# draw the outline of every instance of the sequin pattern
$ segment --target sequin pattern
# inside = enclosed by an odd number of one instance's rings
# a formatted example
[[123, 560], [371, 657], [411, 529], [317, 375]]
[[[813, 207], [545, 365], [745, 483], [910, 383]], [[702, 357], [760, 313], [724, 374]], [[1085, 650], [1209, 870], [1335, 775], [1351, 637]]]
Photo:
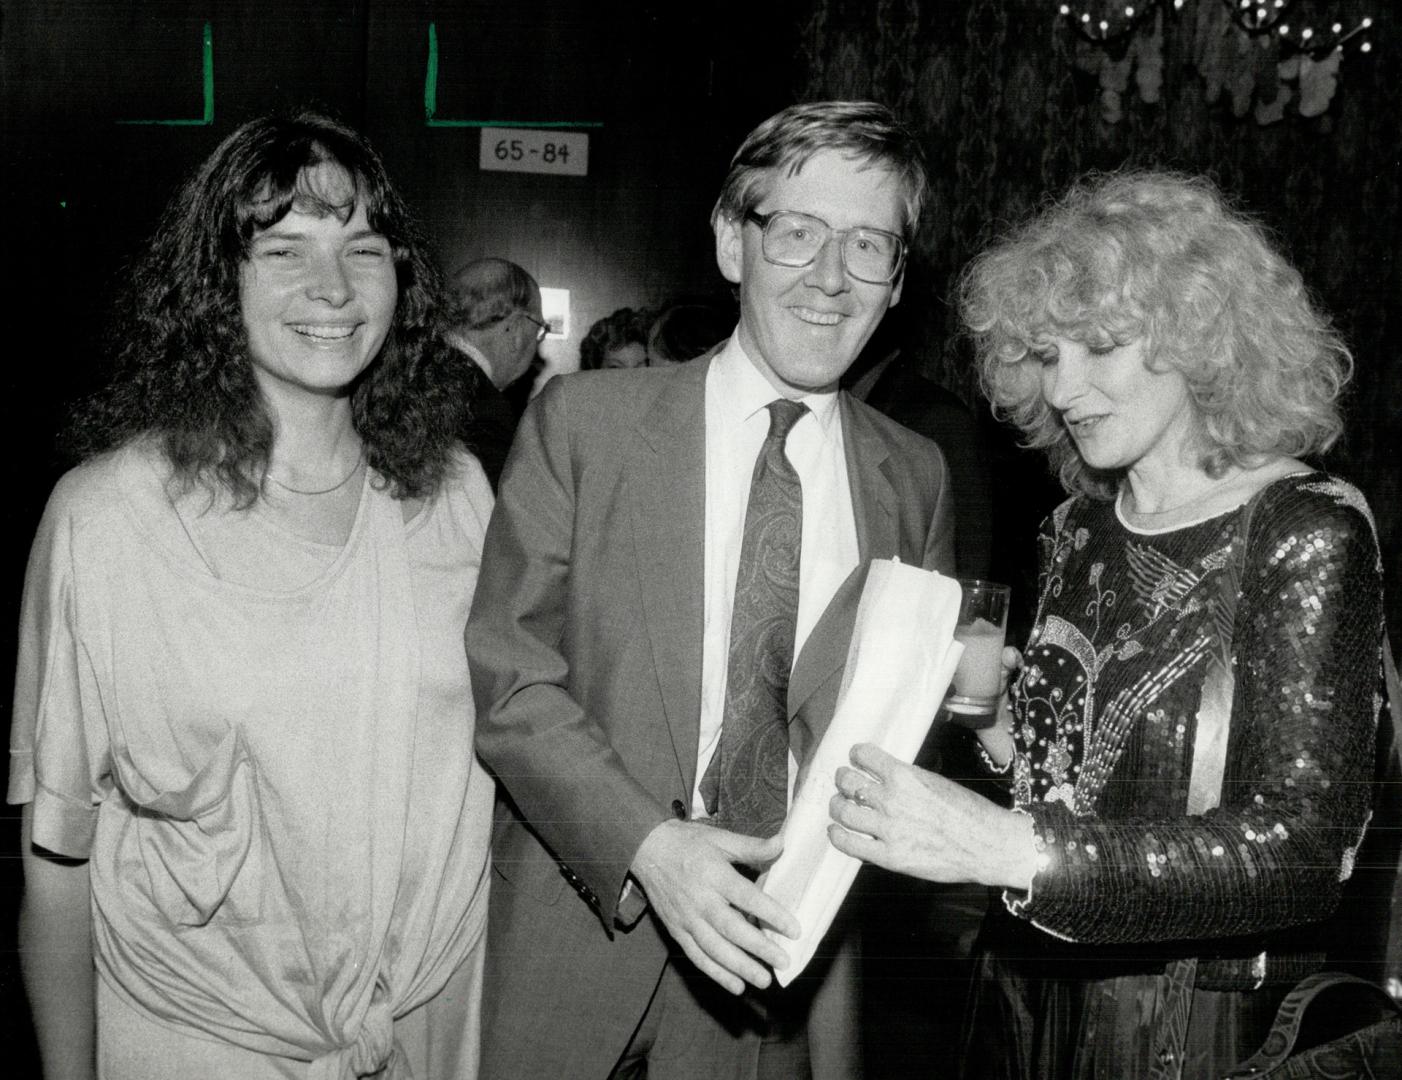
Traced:
[[[1342, 481], [1316, 473], [1277, 480], [1257, 501], [1246, 560], [1239, 558], [1241, 514], [1233, 512], [1173, 531], [1143, 534], [1122, 526], [1110, 504], [1075, 498], [1062, 505], [1043, 526], [1039, 611], [1013, 696], [1018, 754], [1013, 767], [1014, 805], [1033, 817], [1042, 867], [1026, 900], [1009, 900], [1009, 908], [1058, 938], [1083, 942], [1171, 941], [1253, 934], [1321, 919], [1333, 909], [1368, 814], [1380, 660], [1381, 571], [1375, 533], [1361, 494]], [[1194, 744], [1213, 666], [1234, 684], [1221, 804], [1198, 817], [1186, 812]]]

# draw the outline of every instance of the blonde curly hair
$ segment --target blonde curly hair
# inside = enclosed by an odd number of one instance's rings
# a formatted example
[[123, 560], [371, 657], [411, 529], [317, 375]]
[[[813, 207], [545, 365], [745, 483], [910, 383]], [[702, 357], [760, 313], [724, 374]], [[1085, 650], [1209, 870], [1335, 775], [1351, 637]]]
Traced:
[[1015, 423], [1026, 435], [1025, 445], [1043, 449], [1067, 490], [1108, 498], [1120, 478], [1085, 466], [1058, 414], [1043, 397], [1034, 350], [1053, 336], [1095, 343], [1144, 341], [1146, 363], [1155, 370], [1176, 369], [1186, 378], [1200, 426], [1203, 468], [1211, 475], [1273, 455], [1302, 456], [1326, 450], [1343, 432], [1337, 401], [1353, 370], [1351, 353], [1308, 293], [1300, 274], [1276, 251], [1262, 226], [1230, 206], [1219, 190], [1205, 178], [1163, 172], [1129, 171], [1087, 176], [1066, 195], [973, 260], [960, 277], [959, 308], [976, 344], [981, 386], [997, 413]]

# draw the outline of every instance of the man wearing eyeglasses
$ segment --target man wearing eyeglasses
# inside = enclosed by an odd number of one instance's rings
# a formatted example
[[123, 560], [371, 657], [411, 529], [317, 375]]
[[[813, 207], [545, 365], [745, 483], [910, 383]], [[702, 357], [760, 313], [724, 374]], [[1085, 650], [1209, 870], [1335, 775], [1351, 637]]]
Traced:
[[526, 413], [488, 533], [467, 640], [477, 696], [478, 751], [500, 780], [484, 1008], [484, 1077], [645, 1077], [655, 1080], [847, 1075], [860, 1069], [850, 1044], [809, 1047], [804, 1030], [824, 963], [782, 991], [771, 978], [788, 957], [759, 927], [795, 936], [794, 918], [754, 884], [754, 872], [775, 857], [795, 775], [833, 712], [865, 565], [885, 557], [953, 572], [953, 527], [943, 460], [936, 446], [838, 391], [838, 380], [901, 292], [906, 255], [927, 181], [915, 139], [884, 107], [865, 101], [794, 105], [756, 127], [736, 154], [712, 218], [720, 272], [739, 287], [740, 319], [734, 335], [713, 354], [672, 368], [578, 373], [553, 380]]
[[516, 430], [518, 415], [504, 392], [527, 373], [549, 328], [543, 319], [540, 289], [532, 276], [517, 264], [501, 258], [482, 258], [462, 266], [450, 278], [453, 307], [447, 340], [470, 360], [471, 415], [462, 439], [480, 460], [494, 490]]

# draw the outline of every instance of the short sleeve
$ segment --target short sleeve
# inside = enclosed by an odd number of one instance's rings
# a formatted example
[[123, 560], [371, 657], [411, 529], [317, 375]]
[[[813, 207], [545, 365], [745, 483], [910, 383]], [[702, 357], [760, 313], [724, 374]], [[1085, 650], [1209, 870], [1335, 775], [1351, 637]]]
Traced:
[[447, 551], [458, 552], [465, 542], [474, 555], [474, 565], [480, 560], [486, 529], [494, 508], [495, 496], [479, 459], [471, 452], [460, 448], [452, 455], [448, 472], [426, 511], [416, 518], [410, 528], [411, 532], [431, 529], [435, 534], [431, 544], [444, 545]]
[[107, 733], [96, 679], [79, 636], [73, 541], [75, 494], [71, 474], [60, 482], [49, 502], [33, 543], [26, 574], [21, 613], [10, 746], [10, 769], [7, 801], [12, 804], [33, 803], [33, 837], [36, 844], [61, 855], [85, 859], [90, 853], [98, 806], [111, 787]]
[[470, 521], [469, 534], [480, 549], [495, 501], [491, 485], [479, 459], [470, 453], [464, 453], [460, 458], [461, 476], [460, 485], [466, 496], [465, 500]]

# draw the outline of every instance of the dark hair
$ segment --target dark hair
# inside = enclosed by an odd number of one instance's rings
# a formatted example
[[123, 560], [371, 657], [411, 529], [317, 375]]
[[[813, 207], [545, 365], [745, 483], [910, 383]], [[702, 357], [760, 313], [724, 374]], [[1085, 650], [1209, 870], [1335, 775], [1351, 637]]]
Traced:
[[659, 311], [651, 326], [647, 344], [650, 364], [681, 363], [702, 355], [718, 343], [725, 340], [735, 330], [738, 314], [734, 304], [727, 299], [685, 298], [669, 302]]
[[781, 171], [790, 176], [798, 174], [810, 158], [822, 151], [835, 151], [868, 167], [891, 170], [903, 188], [904, 225], [907, 239], [915, 233], [928, 183], [923, 153], [916, 137], [886, 106], [870, 101], [821, 101], [792, 105], [762, 122], [749, 134], [736, 152], [711, 217], [713, 228], [723, 219], [738, 221], [763, 200], [770, 177]]
[[580, 350], [580, 370], [596, 370], [603, 367], [605, 357], [609, 352], [632, 343], [647, 346], [650, 315], [647, 311], [623, 307], [595, 321], [581, 341]]
[[[227, 489], [239, 507], [251, 505], [261, 491], [274, 440], [273, 422], [254, 377], [240, 305], [240, 271], [254, 237], [298, 207], [347, 219], [362, 205], [370, 226], [390, 241], [399, 292], [392, 326], [380, 353], [351, 389], [352, 416], [369, 464], [388, 480], [391, 493], [398, 498], [430, 496], [444, 477], [466, 397], [451, 349], [439, 336], [441, 281], [407, 209], [375, 151], [361, 135], [328, 116], [306, 111], [252, 120], [231, 133], [173, 196], [148, 244], [132, 268], [111, 320], [113, 370], [105, 388], [77, 406], [66, 442], [81, 459], [144, 436], [158, 438], [180, 485]], [[354, 197], [347, 205], [332, 205], [307, 177], [308, 170], [324, 162], [339, 166], [354, 184]]]

